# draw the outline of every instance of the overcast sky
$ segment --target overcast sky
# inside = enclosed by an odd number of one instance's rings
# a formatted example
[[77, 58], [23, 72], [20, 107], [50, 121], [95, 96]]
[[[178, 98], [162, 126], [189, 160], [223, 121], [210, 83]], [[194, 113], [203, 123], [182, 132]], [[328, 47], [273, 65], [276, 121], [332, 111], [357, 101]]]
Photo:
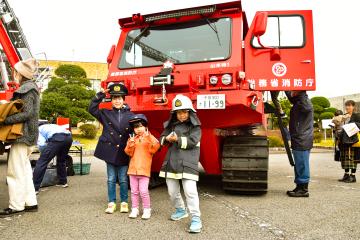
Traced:
[[[19, 19], [33, 53], [36, 57], [41, 58], [37, 53], [46, 52], [48, 59], [55, 60], [86, 61], [105, 62], [110, 47], [117, 42], [120, 32], [117, 19], [139, 12], [143, 14], [204, 5], [227, 1], [215, 0], [183, 0], [179, 1], [169, 0], [103, 0], [99, 1], [91, 0], [8, 0]], [[314, 19], [316, 72], [317, 72], [317, 91], [311, 95], [337, 96], [347, 94], [360, 93], [360, 31], [357, 25], [360, 21], [358, 11], [360, 4], [357, 0], [344, 0], [340, 1], [330, 0], [243, 0], [243, 6], [248, 15], [250, 23], [256, 11], [264, 10], [309, 9], [313, 10]]]

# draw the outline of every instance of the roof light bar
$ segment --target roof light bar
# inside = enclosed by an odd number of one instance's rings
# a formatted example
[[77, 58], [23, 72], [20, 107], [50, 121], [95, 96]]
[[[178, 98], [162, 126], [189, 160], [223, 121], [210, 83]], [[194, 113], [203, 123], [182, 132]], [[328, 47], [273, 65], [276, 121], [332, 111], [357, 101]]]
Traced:
[[210, 6], [212, 7], [200, 8], [187, 10], [174, 12], [171, 13], [167, 13], [145, 17], [145, 22], [151, 22], [166, 19], [173, 18], [177, 18], [185, 16], [199, 15], [203, 14], [207, 14], [214, 13], [216, 9], [216, 6]]

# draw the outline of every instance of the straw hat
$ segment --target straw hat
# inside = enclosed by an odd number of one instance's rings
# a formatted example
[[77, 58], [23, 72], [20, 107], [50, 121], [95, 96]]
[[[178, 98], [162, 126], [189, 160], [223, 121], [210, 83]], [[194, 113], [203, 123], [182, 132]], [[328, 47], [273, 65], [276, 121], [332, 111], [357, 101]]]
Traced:
[[31, 79], [33, 79], [35, 74], [38, 67], [38, 63], [36, 59], [32, 58], [26, 60], [20, 61], [14, 65], [15, 70], [19, 73], [26, 78]]

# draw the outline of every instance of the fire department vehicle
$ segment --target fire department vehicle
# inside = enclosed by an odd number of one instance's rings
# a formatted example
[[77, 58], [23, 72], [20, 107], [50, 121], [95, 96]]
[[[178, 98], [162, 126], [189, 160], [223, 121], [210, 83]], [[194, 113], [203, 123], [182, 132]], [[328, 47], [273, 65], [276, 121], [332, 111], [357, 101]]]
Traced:
[[[108, 78], [102, 82], [102, 87], [107, 88], [108, 83], [121, 82], [129, 88], [129, 96], [125, 99], [134, 112], [144, 113], [149, 119], [151, 132], [159, 136], [163, 129], [163, 122], [168, 119], [172, 100], [176, 94], [186, 95], [192, 100], [202, 124], [201, 157], [200, 162], [206, 173], [222, 175], [223, 187], [227, 191], [248, 192], [266, 192], [268, 185], [268, 157], [269, 153], [267, 137], [254, 135], [252, 129], [257, 126], [266, 125], [264, 95], [265, 91], [304, 90], [315, 90], [315, 75], [312, 12], [308, 10], [294, 11], [265, 11], [257, 12], [251, 24], [248, 24], [247, 17], [241, 6], [241, 1], [232, 2], [144, 15], [134, 14], [128, 18], [118, 19], [122, 31], [117, 45], [112, 46], [107, 59], [109, 70]], [[163, 160], [165, 149], [155, 155], [152, 171], [158, 172]], [[109, 101], [104, 100], [102, 107], [110, 107]], [[287, 144], [288, 153], [291, 162], [291, 155]]]
[[[10, 6], [7, 0], [0, 0], [0, 18], [1, 16], [0, 25], [0, 72], [1, 76], [0, 89], [0, 100], [8, 100], [12, 98], [13, 93], [19, 86], [17, 83], [11, 80], [11, 69], [18, 61], [27, 59], [32, 57], [28, 43], [20, 25], [19, 21], [15, 14], [13, 10]], [[46, 68], [41, 71], [39, 70], [38, 76], [43, 76], [36, 79], [39, 84], [43, 79], [41, 79], [48, 76], [49, 69]]]

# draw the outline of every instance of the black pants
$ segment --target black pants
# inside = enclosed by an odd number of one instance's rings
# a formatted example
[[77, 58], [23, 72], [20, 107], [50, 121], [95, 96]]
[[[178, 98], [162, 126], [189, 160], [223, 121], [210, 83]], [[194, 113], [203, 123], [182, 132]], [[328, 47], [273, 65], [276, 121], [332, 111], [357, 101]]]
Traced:
[[57, 164], [56, 162], [57, 169], [57, 173], [59, 184], [67, 184], [66, 163], [66, 157], [72, 144], [72, 139], [71, 135], [59, 134], [55, 134], [48, 142], [46, 146], [41, 152], [40, 157], [37, 162], [33, 174], [33, 179], [35, 190], [38, 191], [39, 189], [49, 163], [56, 155], [57, 158]]

